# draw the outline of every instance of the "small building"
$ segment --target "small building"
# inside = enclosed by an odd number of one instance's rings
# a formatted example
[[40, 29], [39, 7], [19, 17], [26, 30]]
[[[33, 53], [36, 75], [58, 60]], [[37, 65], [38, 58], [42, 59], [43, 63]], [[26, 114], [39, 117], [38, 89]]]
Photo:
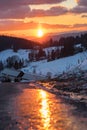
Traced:
[[16, 81], [14, 80], [20, 77], [22, 77], [22, 75], [20, 75], [21, 72], [14, 69], [5, 68], [1, 73], [3, 77], [11, 79], [11, 81]]
[[13, 69], [5, 68], [1, 73], [2, 77], [6, 79], [4, 81], [8, 82], [12, 81], [17, 82], [24, 82], [22, 81], [28, 82], [33, 81], [44, 80], [47, 78], [45, 76], [36, 74], [28, 73], [28, 74], [23, 72], [19, 70], [20, 71]]

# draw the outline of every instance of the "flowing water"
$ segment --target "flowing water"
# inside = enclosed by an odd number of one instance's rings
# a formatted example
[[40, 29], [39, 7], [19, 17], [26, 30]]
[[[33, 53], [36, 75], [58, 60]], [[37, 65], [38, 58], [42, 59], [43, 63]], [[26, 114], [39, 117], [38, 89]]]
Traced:
[[[57, 95], [47, 92], [41, 89], [31, 88], [26, 84], [22, 85], [21, 84], [17, 84], [16, 86], [15, 84], [15, 89], [21, 88], [18, 90], [22, 90], [20, 92], [16, 92], [7, 96], [6, 99], [2, 99], [7, 101], [7, 105], [5, 102], [3, 106], [2, 104], [2, 109], [0, 106], [0, 112], [1, 110], [4, 114], [1, 115], [2, 119], [0, 117], [1, 121], [3, 119], [4, 120], [0, 126], [0, 130], [87, 130], [87, 118], [83, 116], [82, 117], [78, 114], [74, 114], [78, 112], [76, 112], [76, 107], [73, 105], [69, 105], [71, 104], [67, 103]], [[12, 89], [13, 89], [13, 87], [9, 88]], [[4, 105], [6, 104], [6, 106]]]

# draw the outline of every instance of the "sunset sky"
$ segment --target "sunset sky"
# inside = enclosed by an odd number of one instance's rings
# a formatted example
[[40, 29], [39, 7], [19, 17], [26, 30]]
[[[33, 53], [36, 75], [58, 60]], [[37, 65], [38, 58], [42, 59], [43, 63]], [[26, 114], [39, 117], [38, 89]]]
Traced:
[[58, 33], [73, 31], [76, 31], [87, 30], [87, 0], [0, 0], [0, 34], [8, 35], [26, 38], [37, 37], [38, 37], [38, 30], [41, 29], [45, 35], [49, 33], [53, 33], [51, 34]]

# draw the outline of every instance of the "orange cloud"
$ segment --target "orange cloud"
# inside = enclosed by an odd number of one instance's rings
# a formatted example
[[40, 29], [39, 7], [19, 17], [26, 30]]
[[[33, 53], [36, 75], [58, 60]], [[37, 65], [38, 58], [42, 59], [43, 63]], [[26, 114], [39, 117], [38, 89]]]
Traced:
[[[19, 30], [23, 30], [36, 29], [39, 25], [39, 23], [36, 23], [32, 21], [27, 23], [25, 23], [21, 21], [15, 21], [17, 22], [11, 21], [0, 21], [0, 31], [4, 31]], [[55, 28], [55, 30], [60, 29], [67, 29], [65, 30], [70, 29], [85, 27], [87, 30], [87, 24], [86, 23], [82, 24], [67, 25], [61, 24], [51, 24], [41, 23], [42, 27], [45, 29], [50, 29], [54, 30]]]

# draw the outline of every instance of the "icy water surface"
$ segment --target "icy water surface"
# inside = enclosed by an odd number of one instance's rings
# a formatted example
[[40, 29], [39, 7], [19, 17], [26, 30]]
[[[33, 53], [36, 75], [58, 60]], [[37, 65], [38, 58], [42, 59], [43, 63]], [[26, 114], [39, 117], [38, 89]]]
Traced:
[[[45, 91], [41, 89], [32, 88], [27, 84], [14, 84], [16, 85], [10, 84], [6, 84], [4, 85], [0, 85], [0, 90], [2, 93], [0, 92], [0, 130], [87, 130], [87, 118], [78, 114], [76, 114], [78, 110], [77, 111], [75, 106], [68, 103], [66, 104], [64, 100], [53, 94]], [[3, 90], [2, 88], [3, 86]]]

